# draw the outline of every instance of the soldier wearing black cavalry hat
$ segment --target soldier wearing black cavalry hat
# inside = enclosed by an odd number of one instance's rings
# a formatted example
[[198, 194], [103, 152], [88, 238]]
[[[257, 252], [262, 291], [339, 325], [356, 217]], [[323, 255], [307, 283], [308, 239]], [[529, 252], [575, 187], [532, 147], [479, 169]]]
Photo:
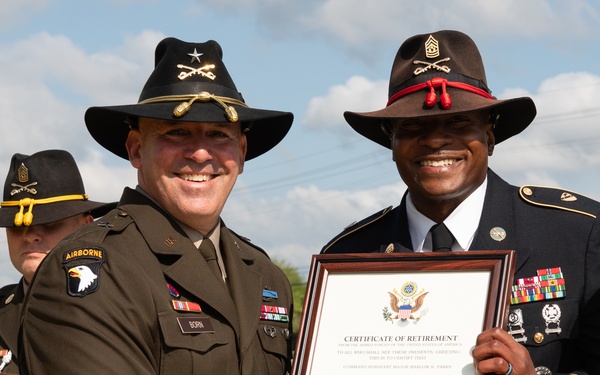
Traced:
[[293, 118], [292, 113], [250, 108], [237, 90], [222, 60], [222, 50], [217, 42], [191, 43], [168, 37], [159, 43], [155, 52], [155, 69], [144, 86], [137, 104], [89, 108], [84, 116], [87, 128], [95, 140], [111, 152], [128, 160], [137, 171], [138, 185], [135, 189], [126, 188], [117, 208], [98, 221], [98, 225], [84, 228], [58, 246], [39, 269], [24, 305], [22, 339], [24, 351], [23, 372], [34, 374], [78, 374], [83, 372], [105, 374], [285, 374], [291, 366], [291, 335], [292, 291], [287, 278], [264, 251], [227, 227], [219, 216], [245, 162], [266, 152], [278, 144], [290, 129]]
[[391, 150], [400, 176], [408, 188], [399, 206], [387, 208], [350, 226], [324, 246], [321, 253], [372, 252], [410, 252], [486, 250], [516, 250], [516, 263], [508, 326], [487, 330], [479, 335], [472, 352], [476, 374], [536, 374], [579, 373], [600, 374], [600, 233], [600, 203], [573, 192], [562, 189], [534, 186], [512, 187], [488, 168], [488, 160], [497, 144], [523, 131], [534, 119], [536, 111], [533, 101], [527, 97], [499, 100], [492, 95], [487, 83], [482, 59], [474, 42], [464, 33], [446, 30], [411, 37], [401, 45], [391, 71], [387, 106], [381, 110], [363, 113], [344, 112], [345, 119], [359, 134]]
[[102, 203], [89, 200], [76, 163], [71, 154], [63, 150], [44, 150], [31, 155], [16, 154], [12, 157], [4, 188], [0, 211], [0, 227], [5, 227], [9, 253], [12, 264], [23, 275], [18, 284], [7, 285], [0, 290], [0, 373], [18, 373], [18, 336], [20, 324], [20, 313], [25, 293], [40, 263], [61, 239], [79, 227], [91, 222], [95, 218], [103, 215], [115, 207], [117, 203]]

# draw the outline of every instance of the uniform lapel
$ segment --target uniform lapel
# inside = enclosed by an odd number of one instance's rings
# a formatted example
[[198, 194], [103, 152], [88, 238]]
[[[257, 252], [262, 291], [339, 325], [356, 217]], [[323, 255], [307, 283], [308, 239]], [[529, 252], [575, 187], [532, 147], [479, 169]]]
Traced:
[[189, 292], [205, 303], [211, 306], [227, 319], [235, 330], [239, 331], [239, 322], [235, 306], [223, 282], [216, 278], [197, 249], [189, 242], [191, 248], [187, 249], [177, 261], [170, 265], [164, 267], [164, 272], [166, 276], [181, 287]]
[[[0, 303], [4, 305], [0, 310], [0, 323], [1, 341], [4, 341], [9, 347], [4, 349], [12, 348], [13, 354], [13, 361], [17, 361], [14, 357], [14, 352], [17, 348], [19, 331], [18, 327], [20, 319], [20, 311], [24, 297], [23, 280], [23, 279], [14, 287], [13, 291], [4, 296]], [[10, 295], [13, 295], [9, 303], [6, 302]]]
[[160, 208], [139, 193], [134, 193], [140, 195], [136, 200], [142, 199], [145, 205], [127, 205], [123, 207], [133, 218], [151, 250], [162, 264], [164, 274], [171, 280], [206, 304], [210, 305], [228, 320], [236, 331], [240, 328], [238, 318], [234, 304], [224, 284], [217, 279], [211, 271], [204, 258], [199, 251], [174, 221], [170, 220]]
[[413, 252], [412, 241], [409, 230], [408, 225], [408, 218], [406, 208], [406, 200], [408, 196], [408, 191], [406, 191], [402, 199], [400, 206], [395, 210], [394, 215], [394, 227], [398, 233], [396, 236], [399, 240], [400, 248], [396, 251], [405, 252]]
[[[516, 216], [515, 209], [515, 200], [519, 199], [515, 189], [490, 170], [488, 173], [488, 183], [483, 210], [479, 225], [472, 244], [470, 250], [513, 250], [517, 251], [516, 270], [520, 269], [526, 262], [530, 253], [530, 249], [522, 248], [517, 249], [517, 226], [515, 220]], [[497, 240], [503, 237], [502, 241]]]
[[222, 223], [221, 228], [221, 251], [226, 261], [226, 267], [230, 292], [236, 307], [240, 325], [239, 337], [240, 353], [245, 352], [255, 336], [260, 316], [260, 298], [264, 285], [261, 284], [262, 277], [260, 272], [254, 264], [255, 255], [246, 244], [236, 239], [234, 235]]

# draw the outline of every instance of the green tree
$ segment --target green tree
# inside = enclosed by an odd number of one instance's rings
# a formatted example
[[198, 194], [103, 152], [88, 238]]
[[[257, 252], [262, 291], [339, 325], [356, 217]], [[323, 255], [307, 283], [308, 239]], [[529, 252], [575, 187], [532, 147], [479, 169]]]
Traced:
[[306, 288], [306, 280], [303, 280], [296, 268], [295, 268], [285, 261], [273, 259], [274, 263], [280, 267], [287, 276], [292, 288], [294, 308], [292, 325], [293, 329], [293, 337], [295, 341], [297, 337], [301, 320]]

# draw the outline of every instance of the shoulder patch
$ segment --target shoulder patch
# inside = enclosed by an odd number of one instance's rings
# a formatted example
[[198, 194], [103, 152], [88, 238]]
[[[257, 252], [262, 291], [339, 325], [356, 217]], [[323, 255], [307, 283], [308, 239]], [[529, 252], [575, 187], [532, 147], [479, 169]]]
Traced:
[[354, 222], [345, 227], [342, 232], [332, 239], [329, 243], [325, 245], [321, 251], [321, 253], [325, 253], [329, 248], [339, 240], [356, 231], [370, 224], [375, 222], [383, 217], [392, 211], [393, 206], [390, 206], [368, 217], [357, 222]]
[[97, 247], [90, 247], [86, 248], [76, 248], [63, 253], [63, 267], [66, 273], [67, 281], [67, 291], [70, 296], [83, 297], [97, 290], [100, 285], [100, 269], [105, 259], [106, 254], [103, 248]]
[[519, 188], [520, 198], [533, 205], [564, 210], [588, 216], [593, 218], [597, 218], [597, 213], [600, 209], [600, 203], [590, 198], [574, 192], [558, 188], [530, 185], [525, 185]]

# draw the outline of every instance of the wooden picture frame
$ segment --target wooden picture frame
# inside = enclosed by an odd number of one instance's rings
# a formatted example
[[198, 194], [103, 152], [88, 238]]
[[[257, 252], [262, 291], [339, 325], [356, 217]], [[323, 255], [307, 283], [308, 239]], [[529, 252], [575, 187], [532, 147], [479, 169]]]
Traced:
[[362, 374], [366, 373], [387, 374], [407, 373], [414, 374], [474, 374], [470, 352], [479, 333], [495, 326], [505, 327], [516, 257], [513, 250], [475, 251], [432, 253], [362, 253], [313, 255], [303, 311], [296, 347], [292, 374], [299, 375], [342, 374]]

